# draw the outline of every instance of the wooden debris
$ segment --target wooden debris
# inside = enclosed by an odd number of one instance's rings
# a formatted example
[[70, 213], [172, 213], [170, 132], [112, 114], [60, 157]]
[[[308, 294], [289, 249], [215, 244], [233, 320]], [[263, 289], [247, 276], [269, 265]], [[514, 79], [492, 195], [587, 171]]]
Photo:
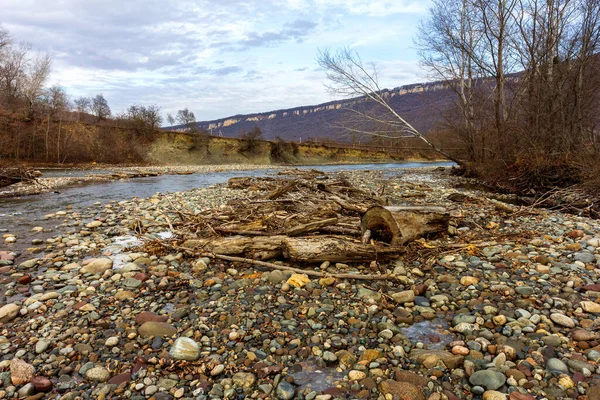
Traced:
[[17, 166], [5, 166], [0, 168], [0, 188], [8, 186], [17, 183], [21, 182], [25, 182], [29, 183], [37, 181], [37, 178], [41, 176], [40, 172], [29, 168]]
[[298, 238], [288, 237], [284, 237], [282, 241], [283, 249], [282, 253], [285, 258], [290, 260], [302, 262], [321, 262], [325, 261], [338, 262], [349, 262], [370, 261], [392, 255], [397, 255], [403, 253], [405, 248], [397, 247], [382, 247], [369, 244], [362, 244], [361, 242], [341, 237], [319, 235], [321, 236]]
[[178, 217], [172, 225], [181, 238], [173, 245], [186, 250], [187, 254], [205, 255], [226, 260], [262, 265], [268, 260], [286, 260], [293, 263], [320, 263], [324, 261], [346, 263], [371, 262], [398, 256], [406, 251], [404, 244], [421, 236], [447, 231], [449, 216], [445, 209], [437, 207], [383, 207], [390, 199], [378, 197], [384, 193], [374, 194], [353, 186], [350, 181], [340, 174], [333, 179], [319, 171], [301, 171], [295, 170], [280, 178], [231, 178], [227, 187], [245, 191], [243, 196], [229, 202], [226, 207], [194, 213], [181, 210], [174, 205], [171, 213]]
[[364, 236], [370, 230], [370, 238], [384, 242], [394, 246], [400, 246], [418, 238], [430, 234], [442, 232], [447, 232], [449, 220], [449, 215], [445, 209], [441, 207], [426, 207], [404, 206], [387, 207], [375, 206], [369, 209], [362, 217], [361, 224], [361, 229]]

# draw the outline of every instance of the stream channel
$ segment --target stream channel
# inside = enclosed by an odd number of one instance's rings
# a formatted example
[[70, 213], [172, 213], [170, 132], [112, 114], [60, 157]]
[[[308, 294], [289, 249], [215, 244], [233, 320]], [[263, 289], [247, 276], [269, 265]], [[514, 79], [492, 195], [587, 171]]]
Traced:
[[[151, 177], [98, 182], [94, 182], [60, 189], [58, 193], [48, 193], [14, 198], [0, 199], [0, 233], [10, 232], [23, 239], [29, 238], [32, 227], [40, 226], [49, 229], [48, 223], [43, 216], [64, 209], [69, 206], [74, 210], [81, 210], [98, 202], [103, 204], [113, 201], [121, 201], [135, 198], [147, 198], [157, 193], [178, 192], [200, 187], [207, 187], [226, 182], [232, 177], [255, 176], [263, 176], [276, 173], [281, 169], [261, 169], [244, 171], [228, 171], [209, 173], [197, 173], [189, 175], [163, 175]], [[362, 170], [390, 170], [397, 174], [397, 168], [415, 168], [427, 166], [452, 166], [450, 162], [409, 162], [394, 164], [361, 164], [317, 166], [303, 166], [298, 169], [317, 169], [324, 172], [332, 172]], [[48, 170], [43, 172], [45, 177], [81, 176], [91, 174], [106, 174], [112, 172], [107, 170], [90, 171], [72, 170]], [[24, 250], [17, 245], [9, 250]], [[18, 241], [25, 245], [27, 240]]]

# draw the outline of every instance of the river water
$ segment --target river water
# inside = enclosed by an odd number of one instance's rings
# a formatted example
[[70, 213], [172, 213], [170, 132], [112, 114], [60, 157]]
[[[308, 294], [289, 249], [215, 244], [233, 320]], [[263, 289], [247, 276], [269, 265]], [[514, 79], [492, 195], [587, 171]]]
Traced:
[[[80, 210], [95, 203], [105, 204], [111, 201], [120, 201], [135, 198], [146, 198], [158, 193], [177, 192], [202, 187], [206, 187], [225, 182], [232, 177], [255, 176], [263, 176], [276, 173], [281, 169], [262, 169], [245, 171], [228, 171], [209, 173], [197, 173], [189, 175], [163, 175], [151, 177], [110, 181], [106, 182], [94, 182], [60, 189], [60, 193], [50, 193], [7, 199], [0, 199], [0, 232], [8, 232], [27, 238], [32, 228], [38, 226], [45, 227], [44, 215], [63, 210], [69, 206], [75, 210]], [[302, 166], [296, 168], [303, 169], [317, 169], [324, 172], [331, 172], [365, 170], [379, 170], [397, 173], [397, 168], [415, 168], [427, 166], [452, 166], [451, 162], [407, 162], [395, 164], [363, 164], [316, 166]], [[79, 170], [45, 170], [44, 177], [84, 176], [90, 174], [110, 174], [110, 170], [83, 171]], [[15, 250], [20, 250], [18, 245], [11, 248]]]

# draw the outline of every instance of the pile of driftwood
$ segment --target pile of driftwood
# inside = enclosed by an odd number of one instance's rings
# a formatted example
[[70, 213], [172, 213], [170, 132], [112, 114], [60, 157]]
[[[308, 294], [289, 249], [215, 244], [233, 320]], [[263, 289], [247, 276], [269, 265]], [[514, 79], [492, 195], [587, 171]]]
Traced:
[[196, 255], [201, 254], [234, 261], [251, 261], [264, 264], [265, 260], [285, 260], [301, 263], [378, 261], [404, 252], [405, 244], [420, 237], [448, 231], [449, 214], [442, 207], [388, 206], [385, 199], [355, 187], [342, 176], [330, 177], [319, 171], [293, 171], [284, 171], [283, 176], [276, 178], [231, 178], [227, 186], [236, 189], [245, 189], [248, 194], [247, 198], [231, 201], [226, 208], [206, 211], [195, 215], [178, 204], [172, 204], [175, 215], [168, 217], [171, 229], [179, 235], [178, 247]]
[[16, 183], [23, 182], [35, 182], [39, 176], [41, 176], [40, 172], [29, 168], [18, 166], [4, 166], [0, 168], [0, 188], [8, 186]]

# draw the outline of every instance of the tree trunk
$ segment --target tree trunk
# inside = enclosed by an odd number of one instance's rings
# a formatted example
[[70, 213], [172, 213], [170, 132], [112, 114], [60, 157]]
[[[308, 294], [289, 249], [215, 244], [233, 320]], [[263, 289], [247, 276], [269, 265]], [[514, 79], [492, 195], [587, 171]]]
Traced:
[[386, 207], [376, 206], [371, 208], [363, 215], [361, 223], [361, 229], [364, 235], [366, 230], [371, 230], [371, 238], [387, 243], [393, 246], [399, 246], [423, 236], [441, 232], [446, 232], [448, 228], [449, 216], [445, 208], [439, 207], [402, 206], [392, 207]]
[[404, 247], [385, 247], [368, 244], [363, 244], [359, 241], [337, 236], [320, 236], [316, 237], [305, 237], [299, 238], [285, 237], [282, 242], [282, 252], [284, 257], [291, 260], [299, 262], [322, 262], [326, 261], [335, 262], [346, 262], [369, 261], [380, 259], [385, 256], [396, 255], [404, 252]]
[[209, 253], [225, 255], [243, 255], [249, 258], [260, 260], [266, 260], [281, 257], [282, 253], [281, 251], [283, 236], [271, 236], [267, 237], [263, 236], [252, 237], [232, 236], [233, 237], [212, 238], [206, 239], [202, 238], [186, 240], [182, 246]]

